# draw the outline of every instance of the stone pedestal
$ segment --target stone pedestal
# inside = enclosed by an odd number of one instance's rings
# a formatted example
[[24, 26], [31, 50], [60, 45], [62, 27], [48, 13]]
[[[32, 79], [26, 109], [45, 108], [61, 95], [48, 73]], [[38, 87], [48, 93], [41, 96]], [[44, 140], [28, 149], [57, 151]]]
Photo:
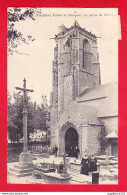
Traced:
[[32, 157], [31, 153], [27, 150], [28, 151], [24, 151], [20, 154], [19, 158], [19, 162], [27, 164], [32, 164]]
[[9, 168], [9, 174], [10, 174], [16, 177], [23, 177], [27, 176], [32, 175], [33, 171], [32, 156], [30, 152], [29, 151], [25, 151], [21, 153], [19, 157], [19, 162], [18, 162]]
[[28, 149], [27, 148], [27, 110], [24, 106], [23, 113], [23, 137], [24, 145], [23, 152], [20, 154], [19, 159], [19, 163], [18, 163], [10, 168], [9, 169], [9, 174], [10, 174], [17, 177], [23, 177], [27, 176], [32, 175], [33, 169], [32, 160], [32, 156]]
[[9, 175], [12, 175], [16, 177], [23, 177], [27, 176], [32, 175], [33, 171], [33, 165], [31, 164], [18, 162], [16, 163], [15, 163], [11, 166], [9, 168]]
[[24, 177], [32, 175], [33, 171], [32, 156], [30, 152], [29, 151], [25, 151], [21, 153], [19, 157], [19, 162], [15, 163], [14, 165], [9, 168], [9, 174], [14, 176], [17, 177]]
[[33, 171], [32, 160], [32, 156], [28, 149], [27, 148], [27, 115], [28, 113], [26, 107], [24, 107], [23, 110], [23, 139], [24, 145], [23, 152], [20, 154], [19, 159], [19, 163], [15, 166], [13, 166], [13, 167], [9, 169], [12, 175], [14, 175], [18, 177], [22, 177], [31, 175]]

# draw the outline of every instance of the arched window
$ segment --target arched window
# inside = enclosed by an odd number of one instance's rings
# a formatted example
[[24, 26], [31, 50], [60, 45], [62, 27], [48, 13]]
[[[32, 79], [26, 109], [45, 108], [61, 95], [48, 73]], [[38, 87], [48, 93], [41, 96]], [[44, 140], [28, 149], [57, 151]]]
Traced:
[[86, 68], [86, 70], [88, 66], [89, 68], [90, 62], [90, 45], [88, 41], [88, 40], [85, 39], [83, 42], [83, 68]]

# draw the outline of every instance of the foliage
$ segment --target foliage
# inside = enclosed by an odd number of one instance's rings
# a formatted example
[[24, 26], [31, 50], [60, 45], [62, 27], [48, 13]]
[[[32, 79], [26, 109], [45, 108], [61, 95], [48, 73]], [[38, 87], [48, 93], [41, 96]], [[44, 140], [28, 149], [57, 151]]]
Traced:
[[102, 129], [101, 130], [99, 135], [98, 136], [98, 140], [100, 144], [100, 154], [104, 154], [107, 147], [107, 143], [108, 144], [106, 137], [105, 139], [106, 133], [105, 135], [105, 130], [104, 126], [100, 128]]
[[15, 114], [14, 108], [11, 102], [11, 96], [8, 90], [7, 92], [7, 122], [8, 134], [8, 138], [13, 141], [16, 140], [16, 136], [17, 128], [14, 123], [13, 118]]
[[14, 49], [18, 47], [21, 43], [29, 44], [30, 42], [36, 40], [34, 39], [33, 39], [31, 35], [27, 35], [27, 37], [24, 37], [22, 33], [18, 31], [15, 27], [15, 23], [18, 22], [23, 21], [27, 19], [30, 19], [35, 20], [34, 14], [35, 16], [35, 10], [37, 9], [33, 8], [21, 8], [23, 9], [15, 7], [11, 9], [8, 9], [7, 16], [7, 33], [8, 49], [8, 55], [12, 55], [13, 54], [15, 50]]
[[[10, 94], [8, 91], [7, 104], [7, 115], [8, 137], [11, 141], [12, 142], [16, 141], [19, 142], [19, 141], [23, 136], [23, 114], [22, 116], [23, 108], [23, 95], [19, 92], [14, 93], [14, 101], [12, 104]], [[47, 121], [49, 121], [49, 110], [47, 105], [47, 108], [42, 100], [42, 102], [41, 106], [36, 105], [36, 102], [33, 103], [30, 101], [30, 97], [27, 96], [27, 108], [28, 112], [27, 119], [28, 139], [29, 142], [29, 135], [37, 129], [39, 129], [43, 131], [47, 131], [49, 128]], [[48, 115], [48, 119], [47, 117]]]

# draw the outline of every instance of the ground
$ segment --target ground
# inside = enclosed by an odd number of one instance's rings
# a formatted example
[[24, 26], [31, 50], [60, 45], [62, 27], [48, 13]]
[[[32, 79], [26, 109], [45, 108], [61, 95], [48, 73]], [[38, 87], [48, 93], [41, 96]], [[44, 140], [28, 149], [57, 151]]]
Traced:
[[[80, 166], [81, 160], [77, 160], [74, 158], [67, 158], [67, 172], [70, 174], [71, 178], [70, 184], [86, 184], [88, 180], [91, 184], [92, 180], [92, 174], [91, 174], [88, 176], [87, 176], [80, 174]], [[116, 164], [116, 168], [112, 166], [112, 169], [110, 166], [110, 168], [106, 166], [101, 166], [99, 176], [99, 184], [118, 184], [118, 169]], [[8, 183], [12, 183], [29, 184], [47, 184], [47, 182], [45, 179], [45, 177], [41, 177], [41, 179], [34, 178], [33, 175], [29, 176], [22, 177], [17, 179], [16, 177], [9, 174], [9, 166], [10, 168], [13, 164], [14, 166], [14, 162], [7, 164], [8, 168]], [[33, 159], [33, 164], [38, 167], [41, 167], [40, 163], [44, 163], [43, 162], [47, 163], [61, 164], [59, 163], [64, 160], [63, 159], [62, 157], [55, 157], [54, 155], [50, 155], [49, 158], [40, 157], [39, 155], [36, 155], [36, 159], [34, 161]]]

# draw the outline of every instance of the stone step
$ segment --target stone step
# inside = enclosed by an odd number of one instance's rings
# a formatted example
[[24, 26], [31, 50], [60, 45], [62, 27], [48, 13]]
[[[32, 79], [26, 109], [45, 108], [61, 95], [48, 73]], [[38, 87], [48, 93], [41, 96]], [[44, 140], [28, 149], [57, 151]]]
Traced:
[[114, 165], [113, 167], [117, 169], [118, 169], [118, 165]]
[[21, 174], [24, 173], [28, 173], [33, 171], [32, 167], [30, 170], [30, 168], [28, 169], [18, 169], [14, 167], [10, 167], [9, 170], [9, 171]]
[[118, 161], [112, 160], [110, 162], [111, 165], [118, 165]]
[[32, 166], [34, 165], [23, 164], [17, 163], [19, 164], [14, 164], [14, 167], [18, 169], [26, 169], [34, 167]]
[[[107, 156], [105, 155], [101, 155], [100, 156], [96, 156], [94, 157], [98, 160], [106, 160]], [[115, 156], [108, 156], [109, 161], [110, 160], [116, 158]]]
[[91, 184], [92, 182], [92, 176], [88, 176], [80, 174], [81, 175], [74, 176], [72, 175], [71, 181], [80, 182], [78, 183], [87, 184]]
[[32, 172], [26, 173], [19, 173], [13, 172], [9, 170], [9, 173], [8, 174], [19, 178], [20, 177], [24, 177], [32, 175]]
[[29, 165], [29, 166], [33, 164], [34, 163], [22, 162], [19, 161], [18, 164], [23, 165]]

